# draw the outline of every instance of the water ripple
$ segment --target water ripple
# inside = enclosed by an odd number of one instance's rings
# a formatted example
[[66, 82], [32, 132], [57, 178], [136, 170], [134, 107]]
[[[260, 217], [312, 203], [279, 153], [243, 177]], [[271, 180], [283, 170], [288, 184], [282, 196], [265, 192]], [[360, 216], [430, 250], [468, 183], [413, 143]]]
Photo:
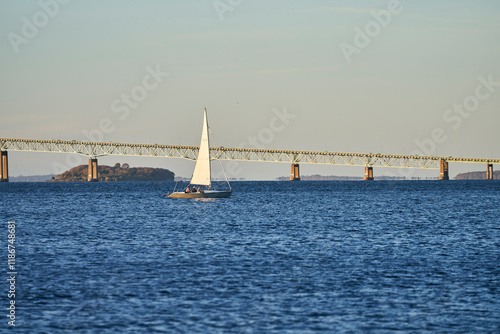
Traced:
[[19, 263], [18, 296], [19, 313], [17, 331], [24, 333], [258, 333], [447, 332], [460, 333], [497, 332], [500, 327], [500, 220], [500, 182], [382, 182], [236, 182], [232, 199], [207, 201], [166, 199], [160, 195], [174, 187], [169, 183], [72, 183], [0, 184], [2, 218], [16, 220]]

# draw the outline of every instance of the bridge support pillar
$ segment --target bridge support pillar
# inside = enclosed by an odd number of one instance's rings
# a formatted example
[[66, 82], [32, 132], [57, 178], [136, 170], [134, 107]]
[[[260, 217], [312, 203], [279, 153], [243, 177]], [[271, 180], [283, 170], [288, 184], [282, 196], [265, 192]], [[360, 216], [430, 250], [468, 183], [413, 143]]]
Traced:
[[444, 160], [441, 160], [440, 163], [440, 173], [439, 180], [449, 180], [449, 169], [448, 162]]
[[88, 182], [97, 182], [98, 180], [98, 164], [97, 159], [93, 159], [91, 158], [89, 159], [88, 174]]
[[493, 180], [494, 178], [493, 168], [493, 164], [488, 164], [487, 167], [487, 180]]
[[1, 151], [0, 160], [0, 182], [7, 182], [9, 181], [8, 170], [8, 151]]
[[373, 171], [373, 167], [365, 167], [365, 175], [364, 179], [365, 181], [369, 181], [374, 180]]
[[291, 174], [290, 181], [300, 181], [300, 175], [299, 168], [299, 164], [292, 164], [291, 167]]

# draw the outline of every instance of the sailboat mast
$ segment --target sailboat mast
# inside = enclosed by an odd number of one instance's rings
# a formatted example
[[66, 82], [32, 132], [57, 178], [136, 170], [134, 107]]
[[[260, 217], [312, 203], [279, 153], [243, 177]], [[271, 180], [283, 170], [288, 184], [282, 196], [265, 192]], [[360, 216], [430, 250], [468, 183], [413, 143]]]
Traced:
[[208, 154], [208, 161], [209, 179], [209, 187], [211, 187], [211, 167], [210, 148], [210, 130], [208, 122], [208, 117], [207, 110], [208, 109], [204, 108], [204, 109], [205, 129], [207, 134], [207, 138]]

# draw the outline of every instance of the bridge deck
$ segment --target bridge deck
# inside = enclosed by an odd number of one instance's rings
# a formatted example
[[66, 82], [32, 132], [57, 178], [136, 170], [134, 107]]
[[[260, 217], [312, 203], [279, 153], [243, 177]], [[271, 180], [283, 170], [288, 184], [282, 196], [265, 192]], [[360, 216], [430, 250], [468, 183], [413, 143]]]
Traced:
[[[243, 161], [256, 161], [290, 163], [340, 165], [361, 166], [374, 166], [404, 168], [439, 169], [441, 160], [449, 162], [489, 164], [500, 164], [500, 159], [464, 158], [450, 157], [380, 154], [307, 151], [264, 149], [238, 148], [212, 147], [210, 151], [212, 159]], [[74, 153], [94, 158], [111, 155], [157, 157], [179, 158], [195, 160], [198, 153], [198, 147], [194, 146], [122, 143], [106, 142], [67, 141], [55, 140], [22, 139], [0, 138], [0, 150], [7, 151], [51, 152], [62, 153]]]

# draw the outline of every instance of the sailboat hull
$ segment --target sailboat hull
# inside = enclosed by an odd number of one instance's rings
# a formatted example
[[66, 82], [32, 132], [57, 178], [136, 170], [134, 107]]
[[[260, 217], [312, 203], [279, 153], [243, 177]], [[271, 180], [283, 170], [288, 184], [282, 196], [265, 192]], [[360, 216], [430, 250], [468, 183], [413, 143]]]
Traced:
[[189, 193], [183, 192], [175, 192], [169, 195], [168, 198], [190, 198], [194, 199], [211, 198], [228, 198], [230, 197], [232, 192], [230, 191], [206, 191], [204, 192]]

